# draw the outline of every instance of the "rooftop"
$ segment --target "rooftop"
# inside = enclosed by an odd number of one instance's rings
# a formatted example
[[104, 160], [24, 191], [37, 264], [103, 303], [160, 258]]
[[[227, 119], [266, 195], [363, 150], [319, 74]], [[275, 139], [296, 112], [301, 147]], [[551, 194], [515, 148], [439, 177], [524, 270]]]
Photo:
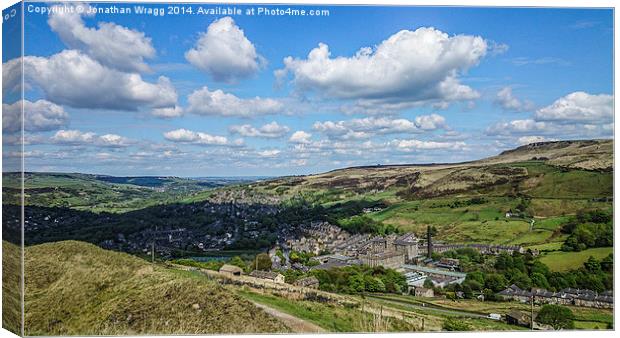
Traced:
[[400, 266], [406, 270], [411, 270], [423, 272], [427, 274], [440, 274], [448, 276], [460, 278], [464, 278], [466, 277], [466, 273], [451, 271], [440, 269], [431, 268], [423, 266], [405, 264]]

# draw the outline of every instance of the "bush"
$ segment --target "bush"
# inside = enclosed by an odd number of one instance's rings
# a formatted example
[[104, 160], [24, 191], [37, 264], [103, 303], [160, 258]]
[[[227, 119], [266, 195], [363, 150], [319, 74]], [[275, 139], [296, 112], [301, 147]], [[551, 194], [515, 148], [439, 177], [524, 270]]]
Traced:
[[444, 321], [442, 325], [442, 329], [445, 331], [471, 331], [472, 329], [469, 325], [459, 320], [450, 318]]

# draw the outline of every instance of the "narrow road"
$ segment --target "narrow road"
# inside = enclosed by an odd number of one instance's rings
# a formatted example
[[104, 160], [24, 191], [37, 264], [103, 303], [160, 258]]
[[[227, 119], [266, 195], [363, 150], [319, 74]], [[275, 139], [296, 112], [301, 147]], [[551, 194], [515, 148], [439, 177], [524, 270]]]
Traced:
[[251, 302], [256, 306], [261, 309], [266, 313], [276, 318], [288, 327], [295, 333], [322, 333], [327, 331], [321, 327], [317, 325], [307, 321], [283, 312], [273, 308], [257, 302]]

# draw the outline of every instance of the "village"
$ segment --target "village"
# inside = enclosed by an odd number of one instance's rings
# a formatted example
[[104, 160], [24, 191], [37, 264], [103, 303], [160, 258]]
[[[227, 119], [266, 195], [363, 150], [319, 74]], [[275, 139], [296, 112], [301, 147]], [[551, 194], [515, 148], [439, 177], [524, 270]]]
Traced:
[[[433, 259], [433, 252], [444, 252], [460, 248], [470, 248], [486, 255], [521, 253], [525, 252], [524, 248], [516, 246], [473, 244], [456, 244], [434, 243], [429, 229], [425, 239], [418, 238], [414, 233], [394, 234], [383, 236], [374, 236], [366, 234], [350, 234], [337, 226], [324, 222], [316, 222], [304, 230], [304, 235], [299, 238], [290, 238], [281, 241], [268, 252], [272, 268], [264, 270], [255, 269], [247, 274], [242, 268], [229, 264], [222, 265], [219, 271], [204, 271], [212, 277], [223, 278], [231, 282], [260, 289], [285, 290], [292, 293], [319, 292], [321, 287], [319, 279], [312, 275], [312, 271], [357, 266], [380, 267], [394, 269], [406, 278], [407, 288], [402, 293], [422, 299], [432, 299], [446, 296], [434, 294], [436, 290], [463, 283], [468, 275], [461, 271], [459, 259], [441, 257], [438, 261]], [[514, 284], [497, 294], [493, 301], [513, 301], [535, 305], [553, 304], [606, 309], [613, 308], [613, 293], [609, 291], [599, 293], [589, 290], [568, 288], [555, 292], [539, 288], [533, 288], [529, 291], [521, 289]], [[530, 313], [515, 310], [502, 315], [495, 313], [488, 314], [488, 318], [494, 320], [503, 320], [507, 323], [535, 329], [547, 329], [532, 322]], [[311, 256], [306, 265], [297, 262], [291, 263], [290, 255], [300, 252], [307, 253]], [[287, 269], [304, 273], [303, 277], [287, 284], [285, 276]], [[456, 292], [456, 298], [463, 298], [463, 292]], [[478, 301], [485, 301], [484, 296], [479, 294]], [[326, 291], [327, 295], [335, 294]]]

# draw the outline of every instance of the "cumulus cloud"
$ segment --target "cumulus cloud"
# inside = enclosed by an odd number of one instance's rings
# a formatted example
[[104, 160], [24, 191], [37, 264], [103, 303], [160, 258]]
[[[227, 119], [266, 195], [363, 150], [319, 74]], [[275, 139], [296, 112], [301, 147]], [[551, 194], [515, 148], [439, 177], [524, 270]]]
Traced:
[[374, 117], [360, 118], [342, 121], [319, 121], [314, 123], [313, 129], [326, 134], [329, 138], [346, 139], [357, 139], [368, 138], [378, 134], [418, 133], [443, 128], [447, 128], [444, 117], [436, 114], [418, 116], [414, 121], [402, 118], [395, 119], [383, 117]]
[[594, 95], [583, 92], [575, 92], [558, 99], [550, 105], [536, 111], [534, 118], [540, 121], [552, 121], [560, 123], [564, 123], [585, 122], [593, 124], [603, 124], [608, 123], [613, 120], [613, 96], [604, 94]]
[[505, 87], [498, 91], [495, 99], [495, 103], [502, 107], [505, 110], [518, 112], [523, 111], [527, 111], [533, 109], [533, 103], [529, 101], [523, 101], [514, 96], [513, 92], [511, 87]]
[[122, 136], [114, 134], [105, 134], [100, 136], [93, 132], [84, 132], [77, 130], [58, 130], [50, 139], [53, 143], [61, 145], [86, 146], [90, 145], [95, 146], [115, 148], [127, 147], [131, 144], [131, 140]]
[[425, 150], [463, 150], [467, 146], [465, 142], [447, 142], [425, 141], [413, 139], [399, 140], [398, 139], [390, 142], [389, 144], [395, 148], [400, 151]]
[[481, 36], [461, 35], [450, 36], [436, 29], [423, 27], [413, 31], [403, 30], [391, 36], [374, 48], [364, 47], [351, 57], [332, 57], [328, 44], [320, 43], [318, 47], [310, 51], [306, 59], [287, 57], [284, 60], [285, 67], [276, 71], [276, 75], [281, 82], [292, 73], [293, 83], [299, 90], [316, 91], [329, 97], [348, 99], [370, 100], [377, 103], [396, 102], [414, 102], [470, 100], [479, 97], [479, 93], [470, 87], [459, 83], [459, 76], [478, 63], [486, 55], [488, 48], [487, 42]]
[[176, 105], [172, 107], [156, 108], [152, 110], [151, 111], [151, 115], [161, 118], [168, 118], [179, 117], [183, 115], [183, 109], [180, 107]]
[[66, 50], [48, 57], [24, 56], [24, 65], [26, 81], [38, 85], [46, 95], [47, 99], [56, 103], [78, 108], [97, 108], [119, 110], [136, 110], [143, 105], [154, 108], [174, 107], [178, 97], [175, 89], [168, 78], [160, 76], [156, 84], [144, 81], [138, 73], [124, 73], [104, 66], [85, 54], [75, 50]]
[[290, 131], [289, 127], [281, 125], [274, 121], [257, 128], [256, 128], [248, 124], [240, 125], [234, 125], [229, 128], [230, 133], [235, 133], [245, 137], [252, 137], [275, 138], [279, 138], [284, 136]]
[[432, 114], [426, 115], [419, 116], [415, 118], [415, 123], [417, 128], [424, 130], [446, 129], [447, 127], [445, 119], [443, 116], [436, 114]]
[[7, 96], [11, 93], [21, 92], [22, 76], [22, 58], [16, 58], [7, 61], [2, 64], [2, 82], [3, 96]]
[[35, 103], [28, 100], [21, 100], [11, 104], [3, 104], [2, 107], [3, 114], [2, 115], [3, 131], [10, 132], [15, 132], [21, 130], [21, 118], [22, 104], [23, 102], [24, 120], [24, 131], [37, 132], [55, 130], [68, 124], [69, 115], [62, 107], [45, 100], [37, 100]]
[[200, 132], [191, 131], [186, 129], [178, 129], [173, 131], [165, 132], [164, 135], [165, 139], [173, 142], [193, 144], [202, 145], [229, 145], [229, 141], [225, 136], [211, 135], [206, 133]]
[[245, 117], [251, 117], [257, 115], [274, 114], [282, 112], [284, 107], [280, 101], [268, 98], [264, 98], [256, 97], [247, 99], [241, 98], [229, 93], [226, 93], [221, 90], [210, 91], [207, 86], [195, 91], [188, 96], [188, 106], [187, 111], [195, 114], [202, 115], [236, 116]]
[[235, 23], [231, 17], [223, 17], [210, 24], [206, 32], [202, 33], [199, 39], [194, 47], [185, 53], [185, 57], [191, 64], [210, 75], [215, 81], [231, 82], [248, 77], [256, 73], [259, 69], [263, 60], [257, 52], [254, 45], [248, 40], [243, 31]]
[[[155, 57], [155, 51], [149, 38], [142, 32], [124, 27], [110, 22], [99, 22], [97, 28], [88, 28], [82, 19], [82, 15], [76, 11], [58, 10], [51, 13], [48, 20], [49, 26], [70, 49], [79, 49], [103, 65], [123, 71], [134, 72], [144, 72], [150, 70], [143, 60]], [[51, 7], [66, 6], [76, 6], [64, 4]]]
[[522, 144], [547, 140], [579, 138], [586, 138], [609, 137], [613, 135], [613, 96], [605, 94], [594, 95], [583, 92], [574, 92], [558, 99], [551, 104], [536, 111], [531, 118], [495, 123], [486, 129], [486, 134], [492, 136], [499, 136], [503, 138], [511, 138], [515, 143]]
[[309, 143], [312, 136], [313, 135], [309, 133], [304, 131], [297, 131], [293, 133], [289, 139], [290, 142], [294, 143], [305, 144]]

